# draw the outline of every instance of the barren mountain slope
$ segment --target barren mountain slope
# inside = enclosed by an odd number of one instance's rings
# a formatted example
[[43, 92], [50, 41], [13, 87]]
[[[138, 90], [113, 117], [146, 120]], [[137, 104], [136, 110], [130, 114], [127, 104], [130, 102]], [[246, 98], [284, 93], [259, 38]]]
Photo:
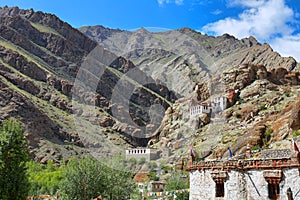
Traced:
[[[168, 109], [160, 127], [154, 134], [157, 138], [152, 140], [150, 145], [161, 150], [170, 148], [171, 156], [167, 159], [171, 163], [188, 155], [189, 144], [193, 144], [200, 157], [206, 157], [227, 156], [227, 148], [230, 147], [237, 156], [243, 154], [248, 143], [255, 149], [268, 148], [286, 148], [290, 146], [289, 139], [298, 137], [299, 127], [299, 109], [295, 103], [299, 101], [299, 64], [291, 57], [282, 57], [267, 44], [260, 44], [252, 37], [239, 40], [227, 34], [217, 37], [207, 36], [187, 28], [171, 31], [152, 33], [143, 28], [132, 32], [105, 28], [101, 26], [85, 27], [79, 28], [82, 32], [116, 54], [121, 55], [129, 59], [145, 73], [158, 81], [163, 83], [177, 94], [179, 100]], [[203, 114], [195, 116], [190, 116], [190, 109], [199, 103], [210, 102], [214, 97], [227, 96], [230, 89], [237, 90], [234, 103], [221, 113]], [[198, 84], [198, 94], [193, 92]]]
[[[18, 118], [23, 125], [34, 158], [44, 163], [50, 158], [58, 162], [64, 157], [80, 156], [90, 152], [97, 156], [108, 156], [118, 153], [125, 153], [124, 149], [129, 147], [146, 146], [151, 139], [159, 150], [170, 140], [172, 155], [170, 159], [178, 160], [182, 156], [186, 155], [187, 146], [194, 140], [200, 151], [212, 148], [224, 151], [227, 145], [234, 146], [234, 152], [243, 153], [244, 138], [250, 137], [253, 146], [266, 147], [276, 144], [283, 145], [285, 139], [296, 136], [299, 128], [299, 114], [293, 103], [298, 99], [299, 86], [299, 74], [294, 71], [300, 67], [293, 58], [282, 58], [266, 44], [261, 45], [253, 38], [238, 40], [228, 35], [213, 37], [201, 34], [186, 28], [174, 31], [151, 33], [144, 28], [133, 32], [109, 29], [100, 26], [83, 28], [80, 30], [100, 42], [100, 46], [84, 34], [59, 19], [55, 15], [21, 9], [4, 7], [0, 9], [0, 114], [0, 121], [10, 117]], [[236, 102], [220, 114], [190, 118], [189, 109], [195, 100], [193, 94], [196, 84], [198, 88], [197, 99], [201, 102], [220, 94], [226, 95], [229, 89], [238, 89], [240, 93]], [[261, 137], [268, 134], [268, 139], [265, 143]], [[252, 131], [251, 127], [262, 129]]]
[[[75, 156], [96, 149], [100, 155], [111, 155], [117, 152], [124, 152], [124, 148], [134, 145], [139, 146], [147, 144], [148, 138], [143, 135], [148, 131], [155, 128], [155, 123], [149, 114], [149, 107], [154, 104], [161, 104], [162, 113], [177, 97], [164, 86], [157, 83], [150, 77], [142, 73], [132, 62], [105, 50], [95, 42], [54, 15], [30, 10], [22, 10], [16, 7], [11, 8], [5, 7], [0, 9], [0, 74], [1, 90], [0, 103], [1, 121], [9, 117], [15, 117], [21, 121], [28, 139], [33, 157], [41, 162], [45, 162], [50, 158], [58, 162], [63, 157]], [[134, 75], [126, 74], [130, 69], [135, 71]], [[124, 102], [128, 102], [128, 107], [124, 106]], [[150, 122], [151, 126], [144, 126]], [[147, 86], [142, 81], [147, 81]], [[127, 92], [131, 92], [129, 98]], [[150, 114], [157, 116], [155, 112]], [[135, 76], [141, 78], [136, 80]]]
[[192, 91], [193, 87], [198, 82], [204, 78], [208, 78], [225, 70], [245, 63], [257, 64], [261, 64], [265, 66], [269, 69], [280, 67], [287, 68], [290, 72], [298, 65], [294, 58], [290, 57], [286, 58], [273, 51], [268, 44], [260, 44], [252, 37], [239, 40], [227, 34], [217, 37], [205, 35], [188, 28], [163, 32], [152, 33], [143, 28], [139, 29], [134, 32], [110, 29], [100, 26], [93, 27], [83, 27], [78, 29], [109, 50], [130, 60], [145, 73], [153, 78], [166, 84], [166, 86], [182, 96], [188, 96]]

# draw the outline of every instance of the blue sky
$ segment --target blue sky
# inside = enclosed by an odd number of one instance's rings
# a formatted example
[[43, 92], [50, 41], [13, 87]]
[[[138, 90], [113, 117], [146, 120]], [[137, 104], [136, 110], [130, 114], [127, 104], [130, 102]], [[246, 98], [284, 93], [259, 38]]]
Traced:
[[201, 32], [211, 35], [220, 35], [228, 33], [240, 39], [251, 35], [257, 38], [261, 43], [266, 42], [270, 44], [274, 49], [284, 56], [293, 56], [300, 62], [300, 0], [87, 0], [83, 1], [75, 0], [8, 0], [6, 1], [0, 1], [0, 6], [18, 6], [25, 9], [31, 8], [56, 15], [73, 26], [78, 27], [86, 25], [101, 25], [112, 28], [117, 28], [130, 30], [142, 27], [154, 27], [170, 29], [177, 29], [183, 27], [189, 27]]

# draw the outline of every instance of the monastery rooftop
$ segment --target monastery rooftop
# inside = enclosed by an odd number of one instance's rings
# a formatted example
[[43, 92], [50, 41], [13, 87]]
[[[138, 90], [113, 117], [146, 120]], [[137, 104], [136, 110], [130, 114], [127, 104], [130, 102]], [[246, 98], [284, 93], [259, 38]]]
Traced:
[[217, 169], [221, 170], [240, 169], [277, 169], [293, 167], [300, 167], [300, 161], [298, 155], [289, 149], [283, 149], [281, 150], [265, 150], [261, 152], [261, 156], [256, 158], [242, 159], [235, 159], [235, 158], [224, 160], [211, 160], [203, 161], [195, 162], [197, 161], [192, 162], [192, 161], [189, 162], [186, 170], [188, 171], [209, 169], [212, 170]]

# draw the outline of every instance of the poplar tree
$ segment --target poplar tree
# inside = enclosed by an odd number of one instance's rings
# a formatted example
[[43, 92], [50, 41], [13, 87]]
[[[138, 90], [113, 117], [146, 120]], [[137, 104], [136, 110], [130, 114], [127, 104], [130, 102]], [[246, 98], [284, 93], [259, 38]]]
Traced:
[[27, 174], [26, 163], [29, 157], [27, 142], [25, 137], [24, 137], [22, 129], [19, 123], [14, 120], [11, 118], [7, 120], [4, 120], [0, 129], [0, 178], [0, 200], [26, 200], [29, 186]]

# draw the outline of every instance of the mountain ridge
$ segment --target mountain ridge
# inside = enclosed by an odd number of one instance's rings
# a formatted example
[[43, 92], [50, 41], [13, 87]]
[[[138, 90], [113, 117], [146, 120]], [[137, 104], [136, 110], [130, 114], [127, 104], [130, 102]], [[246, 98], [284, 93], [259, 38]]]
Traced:
[[[110, 100], [110, 96], [119, 80], [124, 79], [124, 74], [130, 69], [135, 67], [131, 62], [104, 49], [77, 30], [73, 28], [68, 24], [58, 19], [55, 15], [29, 10], [23, 10], [16, 7], [11, 8], [5, 7], [0, 10], [1, 36], [0, 40], [1, 60], [1, 82], [4, 90], [21, 95], [12, 96], [15, 100], [11, 102], [3, 96], [0, 100], [3, 103], [1, 121], [10, 116], [14, 116], [22, 122], [26, 135], [28, 135], [31, 152], [35, 159], [45, 163], [50, 157], [58, 162], [63, 157], [79, 155], [83, 152], [87, 153], [90, 146], [94, 146], [98, 142], [91, 139], [100, 132], [104, 132], [99, 138], [107, 144], [114, 145], [113, 143], [124, 143], [125, 146], [138, 145], [143, 139], [127, 133], [126, 129], [130, 127], [125, 121], [121, 123], [111, 117], [111, 111], [115, 107]], [[132, 118], [142, 124], [149, 120], [146, 107], [140, 105], [149, 104], [156, 100], [166, 106], [168, 101], [173, 101], [171, 93], [153, 81], [153, 85], [147, 87], [140, 84], [136, 78], [134, 83], [129, 80], [133, 78], [126, 74], [126, 84], [132, 88], [137, 88], [132, 95], [130, 107], [130, 113]], [[74, 88], [74, 80], [78, 79], [77, 75], [80, 69], [84, 69], [83, 64], [88, 63], [89, 59], [94, 62], [96, 69], [102, 69], [103, 73], [93, 92], [89, 90], [91, 82], [87, 83], [86, 88]], [[24, 107], [17, 105], [21, 102], [29, 102], [33, 115], [12, 114], [16, 108], [18, 113], [28, 113]], [[107, 146], [100, 149], [110, 155], [115, 149]], [[92, 50], [98, 53], [102, 52], [102, 58], [93, 57]], [[80, 126], [76, 126], [74, 117], [80, 116]], [[41, 112], [40, 119], [35, 117], [36, 112]], [[92, 116], [88, 111], [95, 106]], [[152, 78], [145, 76], [140, 76], [147, 80]], [[121, 93], [120, 100], [126, 97]], [[142, 74], [136, 69], [137, 74]], [[119, 107], [122, 111], [124, 108]], [[35, 124], [30, 126], [27, 124]], [[52, 125], [43, 122], [48, 122]]]
[[[293, 57], [282, 57], [276, 52], [274, 52], [268, 44], [259, 44], [255, 38], [251, 37], [239, 40], [227, 34], [216, 37], [204, 35], [189, 28], [185, 28], [163, 32], [159, 32], [153, 33], [149, 32], [142, 34], [140, 30], [132, 32], [124, 31], [117, 31], [100, 27], [88, 27], [78, 28], [84, 33], [90, 32], [87, 35], [96, 41], [102, 46], [118, 55], [121, 55], [130, 60], [145, 73], [149, 73], [153, 78], [167, 83], [167, 87], [175, 91], [176, 87], [172, 87], [170, 76], [173, 72], [180, 79], [186, 79], [176, 72], [186, 70], [184, 77], [199, 75], [203, 78], [212, 76], [216, 73], [221, 72], [225, 69], [234, 67], [245, 63], [260, 64], [264, 65], [268, 68], [281, 67], [288, 69], [289, 71], [298, 70], [300, 65]], [[186, 95], [190, 94], [193, 90], [185, 88], [183, 84], [177, 93]], [[110, 30], [109, 37], [103, 38], [96, 36], [108, 31]], [[189, 81], [191, 85], [196, 86], [196, 81]], [[159, 51], [163, 50], [165, 55], [160, 55]], [[139, 52], [148, 52], [141, 56]], [[160, 67], [154, 67], [159, 64]], [[188, 71], [185, 66], [189, 67]], [[169, 52], [168, 56], [165, 52]]]
[[[292, 125], [286, 121], [286, 125], [275, 119], [283, 115], [292, 120], [297, 124], [299, 120], [299, 109], [293, 105], [293, 101], [299, 102], [297, 94], [299, 90], [299, 65], [293, 57], [281, 57], [279, 53], [273, 51], [269, 44], [260, 44], [253, 36], [239, 40], [228, 34], [215, 37], [201, 34], [189, 28], [185, 28], [163, 32], [150, 32], [145, 29], [138, 29], [132, 32], [124, 31], [116, 31], [109, 29], [104, 29], [111, 32], [104, 38], [97, 35], [102, 35], [103, 27], [99, 27], [84, 27], [79, 29], [107, 49], [130, 60], [144, 72], [160, 82], [164, 83], [177, 94], [181, 95], [177, 101], [167, 110], [161, 125], [154, 134], [158, 138], [151, 140], [151, 147], [162, 149], [169, 148], [165, 145], [170, 143], [173, 155], [167, 160], [171, 163], [188, 155], [187, 148], [192, 142], [199, 154], [212, 157], [227, 157], [227, 149], [230, 145], [235, 154], [243, 154], [247, 143], [254, 148], [276, 148], [276, 144], [280, 148], [286, 148], [289, 138], [297, 136], [293, 133], [300, 127]], [[209, 115], [202, 115], [190, 118], [188, 114], [194, 98], [203, 101], [218, 95], [226, 95], [229, 89], [238, 89], [241, 93], [236, 97], [240, 100], [235, 102], [220, 115], [219, 119]], [[286, 110], [285, 106], [293, 110], [293, 116], [287, 112], [280, 112], [277, 107]], [[197, 85], [200, 89], [197, 98], [192, 96]], [[267, 87], [266, 94], [257, 91], [261, 87]], [[251, 100], [252, 95], [258, 100]], [[270, 117], [269, 111], [275, 116]], [[284, 94], [290, 96], [284, 98]], [[185, 154], [177, 153], [181, 151]]]
[[[232, 128], [234, 138], [238, 141], [241, 136], [240, 121], [248, 118], [249, 110], [256, 114], [254, 119], [261, 121], [268, 119], [264, 114], [270, 108], [263, 103], [271, 96], [278, 108], [285, 108], [298, 98], [296, 94], [299, 89], [299, 64], [292, 58], [283, 58], [266, 44], [260, 44], [252, 37], [240, 41], [227, 34], [217, 37], [203, 35], [191, 29], [185, 28], [173, 31], [153, 33], [140, 29], [134, 32], [111, 29], [100, 26], [78, 30], [73, 28], [54, 15], [35, 11], [4, 7], [0, 9], [0, 82], [1, 92], [0, 96], [1, 112], [0, 121], [12, 116], [20, 120], [29, 141], [31, 154], [35, 160], [45, 163], [50, 159], [58, 163], [61, 159], [92, 153], [96, 156], [111, 156], [117, 153], [125, 153], [124, 149], [147, 145], [151, 139], [158, 151], [163, 150], [166, 139], [172, 141], [170, 163], [175, 161], [186, 155], [187, 146], [193, 137], [197, 146], [207, 138], [208, 116], [201, 116], [191, 120], [187, 115], [197, 85], [202, 95], [196, 98], [204, 100], [220, 91], [224, 93], [230, 88], [241, 89], [240, 101], [224, 111], [225, 119], [235, 124], [226, 129]], [[291, 114], [287, 112], [287, 118], [294, 114], [291, 130], [285, 137], [274, 127], [274, 135], [270, 141], [276, 142], [291, 137], [298, 128], [297, 108]], [[254, 102], [250, 97], [260, 94], [257, 101], [259, 105], [248, 108], [247, 101]], [[267, 85], [266, 94], [261, 94], [257, 89], [261, 85]], [[231, 136], [228, 131], [228, 136], [217, 135], [227, 144], [232, 143], [227, 137]], [[242, 146], [237, 145], [235, 152], [242, 151]], [[99, 34], [97, 43], [87, 36], [95, 38]], [[254, 140], [253, 145], [257, 145], [262, 140]], [[223, 151], [224, 145], [217, 148]], [[202, 146], [210, 146], [208, 142]], [[258, 137], [265, 133], [259, 132]], [[202, 135], [194, 137], [196, 133]], [[223, 80], [220, 84], [217, 80]], [[277, 107], [274, 112], [278, 113]]]

